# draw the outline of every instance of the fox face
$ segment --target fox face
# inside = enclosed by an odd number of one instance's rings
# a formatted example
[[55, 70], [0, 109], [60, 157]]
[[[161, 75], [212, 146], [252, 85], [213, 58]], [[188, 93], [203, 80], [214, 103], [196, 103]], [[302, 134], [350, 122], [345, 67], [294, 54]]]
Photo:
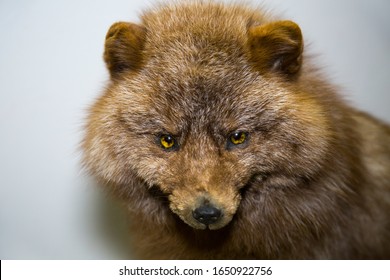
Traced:
[[[322, 113], [315, 106], [315, 100], [308, 99], [304, 105], [296, 99], [303, 97], [289, 91], [287, 87], [277, 81], [266, 80], [259, 75], [254, 75], [241, 70], [227, 68], [223, 74], [214, 75], [212, 69], [198, 69], [194, 76], [184, 73], [182, 77], [168, 77], [170, 73], [160, 72], [161, 77], [134, 76], [115, 85], [102, 98], [94, 110], [94, 133], [89, 141], [96, 144], [96, 152], [90, 144], [91, 164], [98, 166], [99, 174], [104, 176], [106, 180], [121, 183], [134, 176], [140, 178], [149, 188], [156, 187], [168, 198], [169, 208], [191, 227], [198, 229], [218, 229], [228, 224], [232, 219], [240, 204], [242, 193], [251, 184], [262, 185], [267, 177], [266, 182], [277, 181], [280, 174], [290, 174], [289, 181], [299, 180], [314, 173], [321, 160], [321, 153], [326, 153], [326, 121], [316, 117]], [[295, 113], [300, 110], [304, 111], [298, 118]], [[310, 171], [307, 170], [307, 164], [312, 161]], [[310, 141], [320, 134], [319, 140]]]
[[281, 21], [250, 27], [246, 26], [239, 36], [223, 37], [206, 34], [194, 41], [185, 41], [186, 37], [172, 36], [169, 42], [159, 43], [157, 38], [143, 26], [127, 23], [115, 23], [107, 33], [105, 59], [113, 81], [106, 92], [92, 108], [84, 146], [86, 151], [86, 163], [95, 174], [106, 181], [132, 188], [131, 183], [134, 176], [149, 188], [157, 188], [168, 198], [169, 208], [191, 227], [198, 229], [218, 229], [227, 225], [233, 218], [238, 209], [244, 190], [255, 183], [266, 190], [267, 182], [274, 187], [287, 180], [292, 185], [314, 175], [324, 162], [331, 136], [327, 115], [314, 97], [298, 89], [290, 81], [299, 72], [302, 49], [302, 38], [298, 25], [289, 21]]

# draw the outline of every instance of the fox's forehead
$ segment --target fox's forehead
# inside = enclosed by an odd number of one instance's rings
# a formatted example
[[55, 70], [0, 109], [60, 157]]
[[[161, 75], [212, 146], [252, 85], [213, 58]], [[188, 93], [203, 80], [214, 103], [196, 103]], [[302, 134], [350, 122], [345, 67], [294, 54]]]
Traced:
[[[181, 80], [179, 74], [175, 79], [170, 72], [170, 82], [166, 81], [167, 76], [154, 80], [149, 80], [143, 91], [127, 93], [133, 96], [127, 100], [127, 106], [118, 105], [125, 108], [128, 118], [138, 118], [143, 127], [148, 126], [148, 128], [156, 133], [162, 130], [171, 133], [180, 133], [192, 130], [213, 132], [219, 134], [225, 134], [238, 129], [249, 129], [257, 124], [267, 102], [261, 94], [261, 79], [252, 78], [251, 82], [246, 76], [247, 80], [236, 85], [228, 75], [220, 79], [214, 75], [195, 75], [191, 77], [187, 76]], [[235, 75], [235, 82], [239, 76]]]

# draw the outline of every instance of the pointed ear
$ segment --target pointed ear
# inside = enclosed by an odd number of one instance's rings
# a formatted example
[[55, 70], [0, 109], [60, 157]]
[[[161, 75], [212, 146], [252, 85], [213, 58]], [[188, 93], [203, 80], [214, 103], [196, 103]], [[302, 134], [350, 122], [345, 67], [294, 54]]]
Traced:
[[145, 28], [132, 23], [118, 22], [111, 26], [106, 36], [104, 56], [104, 59], [109, 70], [112, 78], [115, 78], [125, 71], [130, 70], [137, 70], [140, 66], [142, 62], [142, 51], [145, 39]]
[[303, 47], [303, 40], [300, 28], [296, 23], [289, 21], [278, 21], [258, 26], [250, 27], [248, 31], [248, 42], [251, 59], [255, 66], [260, 72], [264, 73], [268, 71], [276, 71], [290, 75], [297, 73], [301, 67]]

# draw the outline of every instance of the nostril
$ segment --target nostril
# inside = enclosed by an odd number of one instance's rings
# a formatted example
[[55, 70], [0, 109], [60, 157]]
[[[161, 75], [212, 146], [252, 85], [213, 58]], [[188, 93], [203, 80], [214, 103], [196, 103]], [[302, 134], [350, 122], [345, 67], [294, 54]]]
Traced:
[[207, 225], [215, 223], [221, 216], [221, 211], [213, 206], [209, 205], [204, 205], [195, 209], [192, 214], [194, 218], [201, 223]]

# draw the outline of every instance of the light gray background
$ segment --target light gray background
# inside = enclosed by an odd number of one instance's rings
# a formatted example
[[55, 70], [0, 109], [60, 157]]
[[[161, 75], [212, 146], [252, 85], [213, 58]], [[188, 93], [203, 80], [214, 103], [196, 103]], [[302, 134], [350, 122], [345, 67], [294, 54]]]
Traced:
[[[82, 126], [86, 108], [97, 97], [109, 77], [102, 60], [103, 43], [106, 32], [112, 23], [119, 20], [138, 22], [138, 16], [142, 9], [151, 5], [154, 1], [106, 0], [63, 1], [35, 0], [0, 0], [0, 259], [115, 259], [132, 257], [124, 248], [127, 241], [123, 236], [126, 231], [126, 220], [116, 204], [101, 194], [95, 183], [82, 172], [79, 164], [80, 154], [77, 147], [81, 137]], [[275, 10], [285, 18], [294, 20], [300, 24], [311, 53], [317, 54], [331, 80], [343, 87], [343, 94], [356, 106], [390, 122], [389, 104], [390, 72], [390, 1], [383, 0], [267, 0], [266, 6]]]

